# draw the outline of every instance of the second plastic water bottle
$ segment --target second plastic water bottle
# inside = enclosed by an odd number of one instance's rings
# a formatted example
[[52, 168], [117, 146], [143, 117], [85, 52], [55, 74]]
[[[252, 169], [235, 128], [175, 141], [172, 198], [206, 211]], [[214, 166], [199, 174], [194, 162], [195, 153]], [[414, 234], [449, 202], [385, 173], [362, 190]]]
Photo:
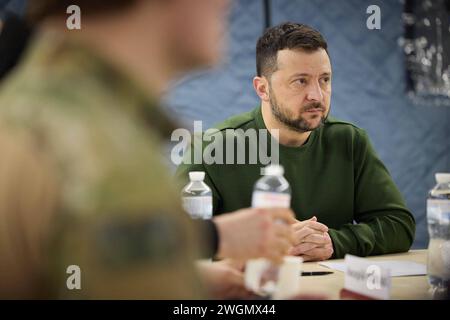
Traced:
[[204, 181], [205, 176], [205, 172], [201, 171], [193, 171], [189, 173], [190, 181], [186, 187], [182, 190], [182, 202], [183, 206], [186, 211], [192, 218], [197, 219], [211, 219], [213, 207], [212, 202], [212, 193], [210, 188]]
[[[283, 175], [284, 171], [283, 167], [279, 165], [269, 165], [264, 170], [264, 176], [257, 181], [254, 188], [252, 198], [252, 207], [257, 208], [290, 208], [291, 194], [291, 190], [289, 184]], [[271, 296], [275, 298], [284, 296], [282, 291], [277, 287], [280, 268], [266, 259], [255, 259], [247, 262], [246, 269], [246, 287], [262, 295]], [[291, 286], [296, 287], [294, 278]], [[281, 221], [279, 223], [285, 223]]]
[[283, 175], [284, 171], [283, 167], [279, 165], [269, 165], [264, 170], [264, 176], [257, 181], [254, 188], [252, 199], [252, 207], [257, 208], [290, 208], [291, 194], [291, 190], [289, 184]]
[[450, 299], [450, 173], [438, 173], [436, 176], [437, 185], [430, 191], [427, 202], [427, 212], [428, 228], [430, 239], [428, 250], [428, 278], [435, 299]]

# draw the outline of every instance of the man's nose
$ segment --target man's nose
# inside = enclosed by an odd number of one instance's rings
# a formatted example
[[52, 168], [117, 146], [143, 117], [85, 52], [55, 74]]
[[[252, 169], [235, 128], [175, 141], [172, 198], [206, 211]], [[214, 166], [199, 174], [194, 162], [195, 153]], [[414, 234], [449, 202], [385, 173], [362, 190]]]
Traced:
[[322, 101], [323, 97], [322, 91], [320, 86], [318, 82], [313, 82], [308, 86], [307, 91], [307, 99], [311, 101]]

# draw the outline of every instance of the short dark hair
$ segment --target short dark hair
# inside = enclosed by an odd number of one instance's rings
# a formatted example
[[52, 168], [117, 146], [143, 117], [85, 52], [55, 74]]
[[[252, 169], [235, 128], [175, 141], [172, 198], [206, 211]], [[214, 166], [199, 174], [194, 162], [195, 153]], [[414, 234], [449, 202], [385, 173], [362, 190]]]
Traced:
[[299, 49], [312, 52], [322, 48], [328, 53], [327, 48], [327, 43], [321, 34], [316, 30], [311, 27], [304, 24], [286, 22], [267, 29], [264, 33], [258, 40], [256, 48], [256, 61], [257, 75], [269, 77], [271, 74], [277, 70], [277, 52], [284, 49]]

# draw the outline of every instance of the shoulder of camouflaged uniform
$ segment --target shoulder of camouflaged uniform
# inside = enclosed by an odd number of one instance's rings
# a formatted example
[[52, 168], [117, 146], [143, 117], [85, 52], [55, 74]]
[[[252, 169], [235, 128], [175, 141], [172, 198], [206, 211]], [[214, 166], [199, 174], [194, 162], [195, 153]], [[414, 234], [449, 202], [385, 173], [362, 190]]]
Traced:
[[[54, 278], [59, 295], [71, 297], [180, 298], [195, 298], [198, 294], [198, 286], [192, 264], [194, 257], [193, 238], [188, 217], [182, 211], [162, 161], [159, 140], [162, 129], [170, 131], [170, 123], [150, 100], [121, 73], [81, 45], [61, 39], [56, 34], [42, 34], [35, 39], [23, 62], [0, 89], [0, 126], [8, 131], [27, 135], [34, 145], [48, 156], [55, 170], [61, 198], [54, 248], [50, 278]], [[68, 291], [66, 287], [66, 265], [79, 265], [83, 281], [79, 292]]]

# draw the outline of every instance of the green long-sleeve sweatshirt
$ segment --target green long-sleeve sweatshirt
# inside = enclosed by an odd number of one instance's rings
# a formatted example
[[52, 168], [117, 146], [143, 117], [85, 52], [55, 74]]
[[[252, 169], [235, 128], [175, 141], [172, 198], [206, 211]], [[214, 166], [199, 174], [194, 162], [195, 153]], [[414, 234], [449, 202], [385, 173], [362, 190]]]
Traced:
[[[351, 124], [329, 117], [321, 128], [314, 130], [302, 147], [290, 147], [279, 145], [279, 160], [285, 171], [285, 177], [290, 184], [292, 192], [291, 207], [299, 221], [316, 216], [318, 220], [328, 226], [334, 249], [333, 258], [342, 258], [347, 253], [362, 256], [408, 251], [413, 241], [415, 230], [415, 223], [388, 171], [376, 154], [365, 131]], [[234, 159], [234, 164], [180, 164], [176, 174], [180, 180], [187, 183], [189, 171], [206, 171], [205, 181], [211, 188], [213, 192], [215, 215], [251, 206], [251, 200], [254, 183], [260, 178], [263, 165], [259, 161], [255, 164], [248, 164], [250, 160], [249, 154], [246, 155], [246, 164], [237, 164], [237, 152], [228, 159]], [[260, 106], [252, 111], [232, 117], [217, 126], [224, 140], [222, 144], [226, 150], [227, 129], [266, 129], [262, 116]], [[255, 143], [246, 140], [245, 148], [255, 151]], [[194, 152], [186, 154], [185, 161], [194, 160]], [[212, 142], [203, 142], [203, 152]], [[228, 158], [224, 149], [223, 162]], [[266, 148], [270, 151], [270, 142]], [[211, 154], [211, 149], [206, 151]]]

